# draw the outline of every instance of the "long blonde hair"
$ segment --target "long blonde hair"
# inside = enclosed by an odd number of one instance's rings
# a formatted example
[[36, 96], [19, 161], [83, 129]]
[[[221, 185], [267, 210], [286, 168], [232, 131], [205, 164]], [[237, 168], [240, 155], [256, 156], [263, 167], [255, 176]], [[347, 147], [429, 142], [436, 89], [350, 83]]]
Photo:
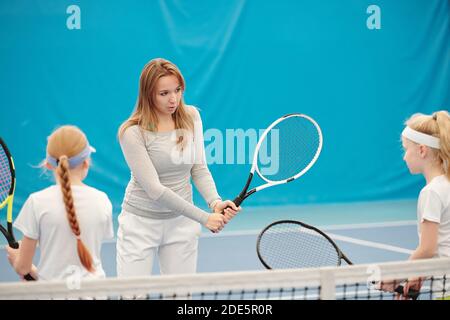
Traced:
[[[157, 81], [162, 77], [172, 75], [178, 79], [182, 92], [185, 92], [185, 81], [179, 69], [171, 62], [162, 58], [158, 58], [152, 60], [146, 64], [141, 73], [139, 87], [139, 93], [135, 109], [131, 115], [119, 128], [119, 139], [128, 127], [135, 125], [139, 125], [142, 130], [156, 131], [158, 124], [158, 118], [155, 109], [156, 85]], [[194, 124], [192, 116], [188, 112], [182, 96], [179, 105], [172, 116], [175, 123], [175, 128], [177, 132], [177, 143], [184, 145], [186, 142], [184, 136], [185, 130], [193, 132]]]
[[88, 249], [84, 244], [80, 237], [81, 232], [78, 221], [74, 205], [74, 199], [73, 199], [70, 179], [68, 158], [72, 157], [78, 154], [86, 147], [88, 142], [84, 133], [78, 128], [74, 126], [70, 126], [66, 125], [58, 128], [49, 136], [47, 146], [47, 154], [58, 160], [58, 166], [56, 169], [57, 177], [61, 187], [63, 198], [69, 224], [71, 229], [77, 240], [77, 249], [78, 255], [83, 266], [90, 272], [94, 272], [93, 261], [92, 256]]
[[416, 114], [410, 117], [405, 124], [411, 128], [417, 131], [436, 137], [440, 139], [440, 149], [433, 149], [437, 156], [439, 162], [443, 168], [447, 178], [450, 180], [450, 114], [446, 111], [436, 111], [432, 115]]

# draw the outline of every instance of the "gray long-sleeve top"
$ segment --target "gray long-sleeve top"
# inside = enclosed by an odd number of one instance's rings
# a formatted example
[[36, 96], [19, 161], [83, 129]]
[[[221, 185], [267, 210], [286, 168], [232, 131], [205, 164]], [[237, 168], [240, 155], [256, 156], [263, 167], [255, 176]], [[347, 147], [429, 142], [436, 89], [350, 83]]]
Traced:
[[141, 129], [136, 125], [129, 127], [120, 138], [120, 144], [127, 163], [131, 171], [131, 178], [127, 187], [122, 205], [122, 209], [128, 212], [157, 219], [167, 219], [182, 215], [204, 224], [208, 218], [208, 213], [193, 205], [191, 177], [196, 187], [210, 207], [212, 202], [220, 198], [210, 172], [207, 166], [204, 148], [203, 127], [199, 112], [195, 107], [187, 106], [188, 111], [193, 115], [194, 123], [194, 133], [186, 133], [187, 143], [182, 152], [180, 146], [176, 144], [176, 131], [162, 132], [153, 132]]

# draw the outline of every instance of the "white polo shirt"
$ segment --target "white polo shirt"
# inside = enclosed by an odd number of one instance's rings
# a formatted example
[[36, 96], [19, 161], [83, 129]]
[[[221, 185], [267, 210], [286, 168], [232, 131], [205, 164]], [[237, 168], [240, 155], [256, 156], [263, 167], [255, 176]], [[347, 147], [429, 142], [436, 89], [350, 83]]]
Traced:
[[25, 236], [39, 241], [41, 254], [39, 263], [37, 267], [40, 280], [59, 280], [78, 275], [83, 278], [92, 277], [106, 277], [101, 262], [100, 255], [102, 240], [114, 238], [112, 218], [112, 205], [106, 194], [94, 188], [84, 185], [72, 185], [72, 191], [75, 209], [81, 233], [81, 238], [93, 257], [94, 266], [96, 270], [94, 274], [89, 273], [82, 265], [78, 256], [76, 238], [69, 225], [60, 185], [53, 185], [29, 196], [14, 223], [14, 227], [20, 230]]

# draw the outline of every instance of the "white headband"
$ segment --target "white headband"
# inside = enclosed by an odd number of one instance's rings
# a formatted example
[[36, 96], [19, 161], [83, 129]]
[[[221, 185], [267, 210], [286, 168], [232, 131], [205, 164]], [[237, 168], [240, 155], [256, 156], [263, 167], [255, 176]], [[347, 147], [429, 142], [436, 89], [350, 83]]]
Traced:
[[401, 135], [408, 139], [419, 144], [422, 144], [433, 148], [440, 149], [440, 139], [436, 137], [414, 130], [407, 126], [406, 126]]

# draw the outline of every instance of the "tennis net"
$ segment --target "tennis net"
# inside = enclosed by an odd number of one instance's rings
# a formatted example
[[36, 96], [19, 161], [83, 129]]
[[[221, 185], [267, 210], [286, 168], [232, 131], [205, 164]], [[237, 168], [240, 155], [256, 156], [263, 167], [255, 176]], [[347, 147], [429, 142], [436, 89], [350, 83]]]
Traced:
[[158, 275], [146, 277], [93, 279], [79, 281], [75, 278], [68, 278], [64, 281], [50, 281], [0, 283], [0, 299], [110, 299], [114, 300], [125, 299], [147, 299], [151, 300], [172, 299], [201, 300], [262, 300], [321, 299], [330, 300], [334, 299], [365, 300], [394, 299], [397, 295], [391, 290], [409, 279], [420, 277], [424, 279], [417, 299], [437, 299], [450, 298], [449, 288], [450, 258], [424, 260], [318, 268], [214, 273], [201, 273], [190, 275]]

